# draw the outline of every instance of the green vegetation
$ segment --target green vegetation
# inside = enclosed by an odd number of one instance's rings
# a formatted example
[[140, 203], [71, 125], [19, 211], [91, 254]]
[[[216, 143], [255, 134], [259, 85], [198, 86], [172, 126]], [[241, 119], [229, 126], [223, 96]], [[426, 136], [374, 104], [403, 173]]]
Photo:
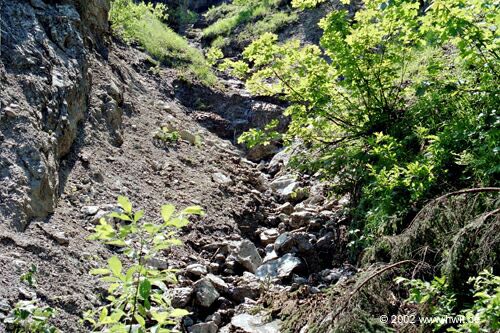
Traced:
[[162, 141], [168, 143], [177, 143], [181, 138], [179, 132], [174, 130], [174, 131], [169, 130], [167, 127], [163, 127], [154, 133], [154, 138]]
[[[465, 280], [498, 262], [499, 237], [489, 232], [498, 227], [498, 190], [500, 175], [500, 129], [499, 99], [500, 48], [498, 33], [499, 2], [491, 0], [437, 0], [422, 2], [410, 0], [364, 0], [364, 7], [351, 16], [344, 10], [330, 12], [319, 24], [324, 31], [320, 46], [303, 44], [296, 39], [279, 43], [277, 34], [266, 33], [246, 48], [241, 61], [225, 61], [223, 65], [246, 77], [247, 87], [253, 94], [279, 97], [290, 103], [285, 113], [292, 121], [283, 137], [284, 143], [301, 142], [302, 151], [293, 157], [291, 166], [308, 173], [320, 175], [338, 196], [349, 194], [351, 199], [349, 229], [353, 259], [363, 258], [363, 263], [386, 262], [424, 261], [445, 276], [448, 292], [462, 298], [467, 296]], [[498, 311], [498, 293], [484, 292], [486, 281], [497, 288], [498, 277], [483, 273], [475, 280], [484, 285], [475, 287], [476, 298], [474, 307], [457, 302], [453, 309], [438, 305], [444, 314], [480, 317], [480, 326], [452, 326], [459, 331], [488, 332], [499, 319], [490, 315]], [[344, 302], [357, 304], [347, 310], [341, 298], [330, 305], [333, 313], [352, 312], [328, 328], [354, 325], [354, 317], [367, 322], [370, 316], [369, 304], [383, 305], [360, 294]], [[269, 142], [267, 129], [249, 131], [239, 139], [251, 146]], [[306, 8], [316, 5], [318, 1], [294, 0], [295, 7]]]
[[192, 24], [196, 22], [198, 19], [198, 14], [188, 9], [185, 4], [183, 4], [175, 9], [172, 14], [171, 16], [175, 17], [175, 22], [180, 25], [188, 24]]
[[331, 12], [321, 23], [324, 33], [320, 48], [313, 45], [302, 46], [298, 40], [279, 44], [277, 35], [267, 33], [249, 46], [243, 55], [252, 68], [247, 81], [248, 88], [256, 94], [282, 96], [293, 103], [285, 113], [293, 119], [286, 137], [289, 141], [299, 138], [309, 147], [303, 155], [296, 157], [295, 165], [304, 170], [320, 172], [326, 180], [340, 173], [344, 176], [335, 185], [339, 193], [351, 192], [356, 204], [356, 228], [374, 236], [398, 232], [405, 226], [412, 211], [432, 196], [457, 187], [494, 185], [498, 183], [500, 168], [498, 97], [498, 44], [494, 32], [498, 6], [487, 0], [471, 1], [466, 7], [462, 1], [434, 1], [422, 16], [418, 1], [365, 1], [365, 8], [350, 20], [345, 11]]
[[284, 11], [281, 9], [284, 5], [284, 1], [280, 0], [268, 0], [264, 1], [258, 0], [237, 0], [230, 3], [225, 3], [219, 6], [211, 8], [205, 15], [206, 19], [213, 24], [204, 29], [203, 34], [204, 38], [212, 40], [212, 46], [220, 48], [229, 44], [233, 39], [239, 43], [250, 43], [255, 37], [267, 32], [274, 32], [285, 26], [297, 20], [297, 14], [288, 9]]
[[185, 69], [202, 82], [208, 85], [212, 85], [216, 82], [216, 78], [204, 58], [202, 53], [193, 47], [191, 47], [185, 39], [174, 32], [163, 22], [166, 18], [166, 7], [162, 4], [158, 4], [154, 5], [150, 3], [146, 4], [142, 2], [136, 3], [131, 0], [113, 0], [109, 16], [113, 30], [117, 34], [127, 42], [132, 43], [137, 43], [143, 47], [152, 56], [166, 64]]
[[[48, 323], [55, 314], [55, 310], [50, 307], [39, 307], [37, 299], [28, 301], [25, 300], [17, 302], [15, 306], [3, 320], [3, 322], [9, 330], [7, 332], [18, 333], [56, 333], [60, 331]], [[22, 274], [19, 280], [30, 287], [35, 287], [36, 283], [37, 265], [32, 264], [28, 271]]]
[[95, 332], [109, 332], [166, 333], [171, 332], [168, 328], [177, 323], [179, 319], [188, 314], [186, 310], [172, 308], [168, 292], [168, 284], [176, 283], [176, 278], [173, 270], [159, 270], [151, 266], [151, 262], [163, 251], [173, 246], [178, 246], [183, 243], [176, 237], [177, 231], [189, 223], [187, 217], [191, 215], [204, 215], [202, 209], [197, 206], [189, 207], [176, 214], [174, 205], [164, 205], [161, 209], [162, 223], [143, 221], [144, 211], [133, 211], [132, 205], [128, 199], [121, 196], [118, 201], [123, 213], [112, 212], [108, 217], [117, 220], [117, 224], [110, 224], [106, 218], [102, 218], [99, 225], [95, 227], [95, 232], [89, 239], [98, 240], [107, 245], [118, 247], [130, 259], [124, 264], [117, 256], [113, 256], [108, 259], [108, 265], [103, 268], [94, 269], [89, 273], [102, 276], [101, 280], [109, 284], [107, 299], [108, 303], [95, 310], [87, 313], [85, 320], [91, 323]]
[[49, 319], [52, 318], [55, 312], [51, 307], [42, 307], [37, 306], [35, 301], [19, 301], [14, 308], [3, 321], [7, 326], [9, 332], [16, 333], [54, 333], [59, 332], [56, 328], [48, 324]]
[[20, 280], [25, 283], [31, 287], [35, 286], [36, 284], [37, 265], [32, 264], [29, 270], [23, 274], [21, 275]]
[[[421, 314], [431, 317], [438, 318], [444, 318], [453, 316], [461, 319], [461, 323], [455, 327], [448, 327], [447, 332], [493, 332], [500, 329], [500, 277], [493, 275], [490, 270], [484, 270], [478, 276], [469, 278], [469, 282], [472, 286], [471, 293], [473, 297], [472, 302], [461, 307], [460, 313], [456, 311], [460, 308], [457, 302], [457, 296], [446, 281], [446, 277], [436, 277], [430, 282], [423, 281], [418, 279], [412, 280], [397, 277], [396, 281], [405, 285], [410, 288], [410, 293], [407, 301], [418, 304]], [[435, 331], [441, 330], [447, 326], [445, 321], [441, 321], [437, 320], [429, 326]]]
[[275, 129], [279, 124], [279, 120], [275, 119], [265, 126], [264, 130], [256, 129], [251, 129], [241, 135], [238, 139], [238, 143], [245, 143], [250, 148], [251, 148], [259, 144], [264, 145], [269, 145], [272, 141], [276, 141], [280, 139], [281, 135]]

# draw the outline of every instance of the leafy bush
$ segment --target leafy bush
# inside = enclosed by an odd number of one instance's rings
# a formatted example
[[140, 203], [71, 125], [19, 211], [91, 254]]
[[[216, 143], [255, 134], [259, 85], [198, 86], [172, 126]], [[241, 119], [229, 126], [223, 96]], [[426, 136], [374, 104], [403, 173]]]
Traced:
[[252, 129], [242, 134], [238, 139], [239, 144], [245, 143], [248, 148], [251, 148], [259, 144], [264, 145], [269, 145], [272, 141], [276, 141], [280, 139], [281, 135], [275, 130], [279, 124], [279, 120], [275, 119], [265, 126], [263, 130], [256, 129]]
[[221, 49], [217, 47], [211, 47], [207, 52], [206, 56], [207, 58], [208, 63], [213, 66], [216, 65], [219, 60], [223, 58], [223, 53]]
[[3, 321], [7, 326], [9, 332], [18, 333], [54, 333], [59, 332], [56, 328], [48, 324], [49, 319], [52, 318], [55, 312], [53, 308], [47, 307], [40, 308], [35, 301], [19, 301]]
[[186, 69], [207, 85], [211, 85], [215, 83], [216, 79], [209, 66], [206, 62], [201, 52], [192, 46], [182, 37], [177, 34], [168, 27], [162, 21], [166, 19], [166, 7], [162, 4], [158, 4], [154, 5], [150, 3], [146, 4], [142, 2], [135, 3], [131, 0], [113, 0], [109, 16], [113, 30], [126, 41], [140, 44], [150, 54], [157, 59], [168, 64]]
[[105, 244], [117, 247], [130, 259], [124, 264], [116, 255], [109, 258], [106, 267], [94, 269], [89, 273], [101, 276], [101, 280], [109, 284], [107, 300], [109, 303], [87, 313], [85, 320], [91, 323], [96, 332], [109, 332], [166, 333], [171, 331], [167, 328], [176, 324], [179, 319], [188, 314], [186, 310], [172, 308], [167, 285], [176, 282], [174, 270], [158, 270], [150, 264], [161, 252], [173, 246], [178, 246], [183, 243], [176, 237], [177, 231], [189, 223], [187, 216], [204, 214], [201, 208], [197, 206], [189, 207], [176, 214], [174, 205], [164, 205], [161, 209], [162, 223], [143, 221], [144, 211], [133, 211], [131, 202], [126, 197], [119, 197], [118, 201], [123, 213], [113, 212], [107, 218], [118, 220], [115, 224], [110, 223], [106, 218], [102, 218], [99, 225], [95, 227], [95, 233], [90, 236], [90, 240], [98, 240]]
[[[471, 292], [474, 298], [474, 302], [470, 304], [458, 304], [455, 294], [448, 284], [445, 277], [436, 277], [430, 282], [428, 282], [416, 279], [412, 280], [400, 277], [395, 280], [399, 283], [401, 283], [410, 288], [408, 301], [419, 304], [419, 309], [422, 315], [440, 318], [455, 317], [462, 319], [461, 322], [454, 327], [447, 327], [447, 332], [492, 332], [500, 329], [500, 277], [492, 274], [490, 270], [484, 270], [478, 276], [470, 278], [469, 282], [472, 286]], [[446, 327], [449, 323], [437, 320], [434, 323], [434, 330], [439, 330]]]
[[186, 24], [194, 24], [198, 19], [198, 13], [194, 12], [182, 5], [181, 5], [174, 10], [172, 15], [175, 19], [176, 23], [177, 23], [181, 25]]
[[[500, 176], [500, 139], [498, 105], [499, 44], [496, 34], [499, 4], [491, 0], [436, 0], [428, 2], [428, 7], [420, 8], [420, 2], [408, 0], [367, 0], [353, 18], [344, 10], [332, 12], [319, 23], [324, 31], [320, 46], [302, 45], [297, 39], [278, 44], [278, 36], [267, 32], [244, 51], [243, 56], [250, 68], [247, 72], [247, 86], [254, 94], [279, 96], [292, 103], [285, 113], [292, 119], [284, 140], [290, 142], [297, 138], [304, 142], [304, 153], [295, 157], [292, 164], [305, 171], [318, 172], [326, 179], [334, 180], [339, 193], [351, 192], [356, 206], [354, 228], [371, 235], [392, 234], [404, 228], [412, 213], [429, 198], [453, 188], [496, 185]], [[294, 5], [307, 7], [311, 1], [295, 0]]]

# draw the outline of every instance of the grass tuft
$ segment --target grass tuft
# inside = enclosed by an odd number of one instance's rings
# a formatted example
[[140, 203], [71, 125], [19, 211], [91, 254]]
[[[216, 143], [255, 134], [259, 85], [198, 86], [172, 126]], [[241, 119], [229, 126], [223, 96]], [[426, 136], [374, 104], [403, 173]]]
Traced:
[[203, 37], [212, 41], [212, 46], [217, 47], [225, 46], [233, 40], [243, 43], [252, 41], [254, 37], [266, 32], [273, 32], [277, 31], [285, 25], [297, 20], [297, 15], [293, 12], [281, 11], [280, 7], [285, 3], [281, 0], [267, 0], [263, 1], [251, 0], [241, 1], [235, 1], [230, 4], [225, 3], [216, 7], [211, 8], [204, 14], [208, 22], [213, 23], [203, 30]]
[[166, 19], [166, 7], [161, 4], [153, 5], [150, 3], [146, 4], [141, 2], [135, 3], [131, 0], [114, 0], [111, 7], [110, 16], [113, 31], [129, 43], [136, 43], [140, 45], [152, 56], [162, 62], [174, 67], [186, 69], [204, 84], [211, 85], [215, 84], [217, 80], [201, 51], [189, 45], [188, 41], [176, 33], [162, 22]]

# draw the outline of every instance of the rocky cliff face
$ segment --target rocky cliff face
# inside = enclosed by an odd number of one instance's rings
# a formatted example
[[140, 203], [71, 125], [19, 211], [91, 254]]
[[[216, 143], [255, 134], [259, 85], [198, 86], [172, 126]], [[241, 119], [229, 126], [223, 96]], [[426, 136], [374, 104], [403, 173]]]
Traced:
[[1, 7], [1, 29], [2, 33], [1, 48], [0, 77], [1, 86], [0, 93], [0, 218], [11, 223], [16, 229], [24, 229], [28, 221], [35, 217], [44, 217], [53, 211], [57, 201], [60, 175], [58, 171], [60, 163], [69, 152], [77, 136], [81, 121], [85, 118], [92, 79], [88, 70], [90, 57], [106, 55], [105, 41], [108, 30], [107, 14], [110, 0], [70, 0], [66, 1], [18, 0], [5, 0]]

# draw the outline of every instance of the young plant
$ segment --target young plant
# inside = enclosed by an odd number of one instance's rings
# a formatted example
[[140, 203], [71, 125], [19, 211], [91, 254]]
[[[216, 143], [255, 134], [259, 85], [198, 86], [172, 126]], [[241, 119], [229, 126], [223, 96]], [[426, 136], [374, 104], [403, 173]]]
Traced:
[[[399, 276], [396, 281], [410, 288], [410, 292], [407, 301], [413, 302], [419, 305], [419, 310], [422, 314], [431, 316], [444, 318], [451, 317], [458, 317], [462, 319], [456, 326], [446, 327], [446, 331], [451, 332], [494, 332], [500, 330], [500, 277], [493, 274], [491, 270], [483, 270], [478, 276], [470, 278], [468, 282], [472, 285], [471, 292], [474, 298], [473, 304], [459, 304], [456, 300], [456, 296], [444, 277], [435, 277], [433, 281], [429, 282], [416, 279], [407, 279]], [[435, 331], [444, 328], [446, 322], [437, 320], [433, 322]]]
[[221, 49], [217, 47], [212, 46], [207, 52], [206, 55], [207, 61], [210, 65], [215, 66], [219, 61], [221, 59], [225, 56], [224, 55]]
[[[172, 308], [168, 294], [168, 285], [176, 282], [175, 271], [171, 269], [163, 270], [158, 270], [151, 265], [152, 261], [162, 252], [170, 247], [182, 245], [181, 241], [176, 237], [177, 231], [189, 223], [187, 217], [191, 215], [204, 215], [202, 208], [195, 206], [189, 207], [176, 214], [174, 205], [164, 205], [161, 209], [162, 223], [143, 221], [144, 214], [143, 210], [133, 211], [131, 202], [125, 197], [120, 196], [117, 201], [123, 212], [112, 212], [107, 218], [102, 218], [89, 239], [96, 240], [108, 245], [119, 247], [122, 253], [129, 258], [125, 264], [116, 256], [109, 257], [106, 267], [90, 270], [91, 274], [101, 276], [101, 280], [109, 284], [107, 300], [109, 303], [87, 313], [84, 319], [92, 325], [95, 332], [154, 333], [165, 333], [170, 332], [169, 328], [176, 324], [180, 318], [188, 314], [187, 310]], [[110, 220], [117, 221], [113, 224]]]
[[22, 274], [20, 278], [21, 282], [23, 282], [27, 284], [31, 287], [37, 286], [36, 285], [36, 280], [37, 266], [34, 264], [32, 264], [29, 270], [23, 274]]
[[178, 142], [181, 138], [179, 132], [177, 131], [170, 131], [167, 127], [163, 127], [154, 133], [154, 138], [160, 140], [166, 143], [174, 143]]
[[59, 332], [56, 328], [48, 324], [49, 319], [52, 318], [55, 313], [54, 309], [47, 307], [42, 308], [37, 306], [35, 301], [19, 301], [4, 320], [3, 322], [9, 330], [9, 332], [16, 333], [54, 333]]

